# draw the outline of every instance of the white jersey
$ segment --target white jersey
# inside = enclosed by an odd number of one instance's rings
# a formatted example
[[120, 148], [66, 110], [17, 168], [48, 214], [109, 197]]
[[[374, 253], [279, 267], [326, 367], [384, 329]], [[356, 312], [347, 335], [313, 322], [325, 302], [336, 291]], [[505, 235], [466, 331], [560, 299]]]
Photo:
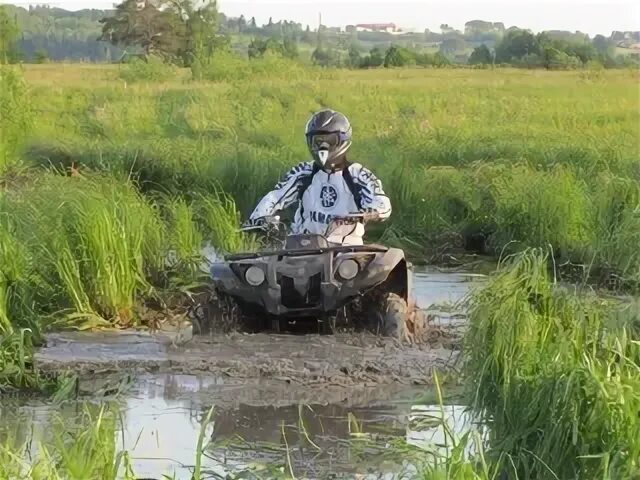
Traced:
[[301, 189], [306, 188], [299, 203], [291, 229], [291, 233], [310, 233], [326, 235], [329, 242], [347, 245], [361, 245], [365, 230], [362, 223], [332, 226], [331, 231], [327, 231], [333, 217], [368, 211], [376, 212], [381, 220], [387, 219], [391, 213], [391, 202], [384, 192], [380, 181], [367, 169], [358, 163], [350, 164], [346, 173], [350, 176], [351, 182], [346, 179], [344, 171], [328, 172], [321, 170], [314, 172], [313, 162], [306, 162], [296, 165], [273, 190], [263, 197], [251, 215], [251, 219], [273, 215], [298, 201]]

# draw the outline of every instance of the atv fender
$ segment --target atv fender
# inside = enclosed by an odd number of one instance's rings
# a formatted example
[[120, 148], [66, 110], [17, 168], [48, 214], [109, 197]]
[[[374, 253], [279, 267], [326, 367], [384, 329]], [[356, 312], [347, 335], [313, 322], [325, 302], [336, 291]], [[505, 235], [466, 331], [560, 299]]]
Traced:
[[220, 287], [222, 290], [227, 291], [237, 288], [240, 282], [238, 278], [228, 264], [224, 263], [214, 263], [210, 269], [210, 275], [215, 287]]
[[[385, 252], [375, 254], [372, 260], [366, 266], [361, 273], [352, 280], [343, 283], [340, 293], [341, 298], [355, 296], [364, 289], [370, 289], [385, 284], [386, 289], [390, 292], [395, 293], [407, 300], [411, 291], [411, 264], [406, 261], [404, 251], [396, 248], [392, 248]], [[345, 255], [340, 257], [343, 259], [347, 258], [351, 255]]]

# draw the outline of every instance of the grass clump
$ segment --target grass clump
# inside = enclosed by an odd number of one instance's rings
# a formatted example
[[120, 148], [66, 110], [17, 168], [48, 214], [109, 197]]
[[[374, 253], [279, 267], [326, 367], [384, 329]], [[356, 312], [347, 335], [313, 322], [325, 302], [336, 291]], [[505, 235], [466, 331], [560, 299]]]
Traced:
[[599, 186], [593, 195], [594, 229], [595, 234], [592, 242], [590, 263], [595, 264], [600, 272], [605, 275], [615, 272], [615, 284], [626, 284], [637, 290], [640, 286], [640, 251], [637, 247], [640, 243], [640, 184], [632, 179], [620, 178], [610, 174], [602, 174], [598, 180]]
[[61, 418], [57, 420], [45, 437], [35, 447], [36, 453], [34, 458], [31, 442], [20, 444], [10, 432], [4, 432], [5, 440], [0, 446], [0, 479], [13, 479], [17, 478], [36, 480], [42, 479], [81, 480], [93, 479], [102, 480], [113, 480], [120, 478], [131, 480], [136, 478], [130, 471], [126, 455], [117, 449], [116, 436], [118, 425], [118, 409], [107, 405], [97, 407], [85, 405], [74, 424], [65, 423]]
[[176, 68], [164, 62], [160, 59], [151, 55], [148, 59], [144, 60], [137, 58], [132, 59], [132, 61], [119, 67], [119, 78], [129, 83], [142, 82], [165, 82], [178, 74]]
[[154, 210], [130, 185], [105, 178], [82, 178], [53, 175], [40, 175], [24, 185], [8, 192], [2, 206], [2, 212], [11, 217], [17, 241], [28, 250], [31, 263], [23, 274], [30, 278], [31, 288], [40, 285], [38, 302], [53, 313], [57, 308], [96, 319], [101, 318], [124, 324], [133, 322], [136, 295], [149, 291], [148, 275], [160, 268], [163, 261], [163, 225], [159, 222]]
[[504, 471], [521, 478], [632, 478], [640, 467], [640, 346], [637, 327], [640, 323], [640, 312], [627, 310], [625, 319], [621, 320], [620, 309], [595, 298], [586, 297], [558, 289], [548, 269], [548, 255], [541, 250], [530, 250], [512, 257], [487, 288], [477, 294], [471, 301], [470, 328], [466, 339], [468, 391], [472, 406], [490, 430], [489, 453]]
[[26, 84], [22, 76], [14, 69], [6, 66], [0, 68], [0, 174], [4, 173], [10, 167], [18, 163], [20, 159], [19, 153], [26, 140], [26, 135], [33, 124], [33, 113]]
[[139, 306], [176, 282], [186, 286], [200, 277], [204, 260], [202, 247], [209, 245], [221, 253], [253, 248], [252, 239], [238, 231], [239, 216], [232, 198], [216, 190], [207, 195], [196, 192], [191, 199], [169, 195], [144, 197], [130, 180], [90, 173], [81, 174], [76, 171], [70, 176], [41, 172], [10, 188], [0, 200], [0, 312], [0, 331], [11, 332], [16, 325], [37, 329], [59, 321], [80, 326], [132, 326], [142, 323]]

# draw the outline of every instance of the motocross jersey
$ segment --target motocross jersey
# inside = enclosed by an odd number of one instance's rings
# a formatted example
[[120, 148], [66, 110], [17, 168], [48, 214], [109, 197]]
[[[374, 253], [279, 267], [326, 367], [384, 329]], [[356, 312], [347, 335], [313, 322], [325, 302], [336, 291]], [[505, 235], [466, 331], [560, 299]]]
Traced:
[[314, 167], [314, 162], [303, 162], [294, 167], [274, 189], [263, 197], [251, 215], [251, 220], [272, 215], [299, 201], [291, 229], [292, 234], [304, 234], [308, 233], [326, 235], [329, 242], [346, 245], [362, 245], [362, 238], [365, 232], [363, 223], [352, 223], [329, 227], [333, 218], [360, 212], [376, 212], [381, 220], [385, 220], [391, 215], [391, 205], [389, 199], [384, 192], [380, 180], [375, 177], [373, 173], [358, 163], [349, 164], [343, 171], [327, 172]]

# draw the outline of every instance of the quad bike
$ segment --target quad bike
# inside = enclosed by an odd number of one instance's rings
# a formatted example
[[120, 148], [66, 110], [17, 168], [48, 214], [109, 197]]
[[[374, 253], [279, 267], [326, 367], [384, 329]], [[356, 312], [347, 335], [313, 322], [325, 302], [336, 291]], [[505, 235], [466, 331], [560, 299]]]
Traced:
[[[361, 326], [386, 336], [412, 340], [419, 336], [424, 328], [424, 317], [420, 311], [413, 308], [410, 297], [412, 289], [412, 264], [406, 260], [403, 250], [374, 244], [360, 245], [330, 244], [327, 239], [329, 230], [333, 227], [367, 220], [362, 213], [332, 219], [324, 235], [314, 234], [298, 234], [286, 236], [278, 249], [229, 255], [211, 266], [210, 274], [213, 285], [213, 295], [201, 317], [211, 330], [226, 331], [238, 328], [253, 331], [269, 328], [279, 332], [288, 326], [305, 323], [319, 326], [322, 332], [331, 333], [339, 326]], [[258, 228], [267, 235], [279, 232], [282, 225], [277, 217], [265, 217]], [[242, 228], [246, 232], [257, 227]]]

